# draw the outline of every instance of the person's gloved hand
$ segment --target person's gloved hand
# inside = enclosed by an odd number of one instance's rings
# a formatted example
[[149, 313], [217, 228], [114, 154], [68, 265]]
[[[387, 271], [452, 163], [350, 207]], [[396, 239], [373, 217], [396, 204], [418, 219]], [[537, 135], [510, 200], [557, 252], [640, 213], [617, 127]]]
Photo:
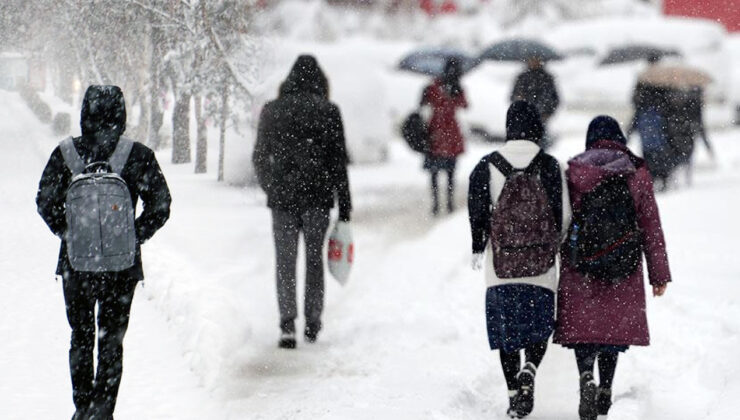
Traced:
[[484, 258], [484, 254], [482, 253], [473, 253], [472, 258], [471, 265], [473, 270], [478, 271], [482, 269], [483, 265]]
[[350, 211], [346, 210], [340, 210], [339, 213], [338, 217], [339, 221], [344, 222], [348, 222], [351, 220]]

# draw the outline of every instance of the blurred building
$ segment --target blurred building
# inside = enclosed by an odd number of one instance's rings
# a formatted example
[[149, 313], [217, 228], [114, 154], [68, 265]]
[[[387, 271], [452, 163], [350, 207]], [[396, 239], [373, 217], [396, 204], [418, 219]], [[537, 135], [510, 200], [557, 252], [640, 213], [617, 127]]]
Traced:
[[16, 90], [23, 86], [28, 86], [35, 90], [44, 90], [46, 86], [46, 67], [44, 61], [39, 59], [30, 57], [24, 54], [15, 52], [0, 52], [0, 89], [9, 90]]
[[0, 89], [11, 90], [16, 90], [18, 87], [27, 83], [29, 76], [29, 67], [27, 58], [23, 55], [18, 53], [3, 52], [5, 53], [0, 53]]
[[736, 32], [740, 32], [740, 0], [664, 0], [663, 5], [664, 13], [667, 15], [706, 18], [720, 22], [726, 27], [728, 31]]

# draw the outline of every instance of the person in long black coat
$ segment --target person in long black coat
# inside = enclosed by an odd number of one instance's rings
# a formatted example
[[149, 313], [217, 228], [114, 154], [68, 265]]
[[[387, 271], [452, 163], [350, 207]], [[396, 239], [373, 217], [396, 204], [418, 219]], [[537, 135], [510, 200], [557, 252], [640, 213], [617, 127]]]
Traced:
[[674, 167], [675, 155], [669, 143], [669, 127], [671, 123], [672, 113], [670, 101], [671, 92], [669, 88], [648, 84], [640, 81], [636, 84], [633, 94], [632, 101], [634, 108], [633, 118], [626, 133], [628, 139], [635, 130], [640, 134], [642, 145], [642, 152], [650, 173], [656, 183], [656, 190], [663, 191], [668, 187], [668, 180]]
[[[54, 149], [41, 177], [36, 200], [39, 213], [54, 234], [62, 239], [56, 273], [62, 276], [67, 317], [72, 330], [69, 358], [74, 400], [76, 410], [74, 419], [112, 419], [122, 372], [122, 342], [127, 329], [131, 304], [136, 283], [144, 278], [142, 266], [140, 245], [150, 239], [169, 217], [171, 198], [167, 184], [152, 150], [140, 143], [135, 142], [121, 174], [129, 189], [134, 209], [139, 198], [143, 200], [143, 211], [135, 221], [136, 251], [135, 263], [131, 268], [117, 272], [92, 273], [74, 271], [70, 264], [64, 235], [66, 231], [65, 198], [72, 179], [72, 173], [65, 163], [60, 147]], [[82, 135], [73, 139], [75, 149], [86, 164], [108, 160], [126, 127], [126, 112], [123, 94], [117, 86], [90, 86], [86, 92], [81, 111], [81, 123]], [[95, 307], [98, 303], [98, 357], [97, 374], [93, 368], [93, 353], [95, 337]]]
[[303, 55], [298, 58], [288, 76], [281, 86], [278, 98], [265, 105], [260, 116], [257, 139], [253, 155], [253, 162], [259, 184], [267, 195], [267, 205], [272, 211], [274, 237], [276, 253], [276, 271], [281, 334], [279, 346], [285, 348], [295, 348], [296, 290], [296, 264], [299, 233], [303, 233], [306, 246], [305, 340], [309, 342], [315, 341], [322, 326], [321, 319], [324, 295], [323, 246], [329, 223], [329, 214], [337, 196], [339, 207], [339, 220], [349, 221], [352, 207], [347, 170], [349, 160], [346, 150], [343, 125], [339, 108], [328, 100], [329, 92], [327, 79], [314, 57]]
[[540, 114], [540, 118], [545, 129], [542, 146], [546, 150], [552, 143], [551, 137], [547, 132], [548, 121], [556, 111], [560, 103], [560, 100], [554, 77], [545, 69], [542, 60], [536, 57], [531, 57], [527, 63], [527, 69], [517, 76], [511, 95], [510, 99], [512, 103], [518, 100], [523, 100], [535, 106]]
[[714, 156], [712, 147], [708, 140], [703, 119], [703, 89], [699, 86], [688, 89], [671, 89], [668, 96], [669, 116], [667, 123], [667, 140], [671, 156], [671, 167], [674, 172], [679, 168], [685, 169], [687, 185], [692, 183], [693, 156], [697, 137], [701, 138], [710, 155]]

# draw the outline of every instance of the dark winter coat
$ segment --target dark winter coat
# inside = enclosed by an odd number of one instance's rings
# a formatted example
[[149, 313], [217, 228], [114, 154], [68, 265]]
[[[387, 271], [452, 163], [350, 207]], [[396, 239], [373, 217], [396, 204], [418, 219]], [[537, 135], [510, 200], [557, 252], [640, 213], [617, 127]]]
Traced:
[[558, 108], [560, 100], [553, 76], [543, 68], [538, 68], [534, 69], [528, 69], [519, 75], [516, 80], [511, 95], [511, 101], [522, 100], [531, 103], [537, 108], [541, 115], [543, 121], [547, 121]]
[[[669, 176], [675, 164], [675, 154], [669, 144], [669, 122], [671, 118], [671, 109], [669, 100], [670, 89], [638, 82], [634, 90], [632, 101], [634, 108], [634, 115], [628, 130], [628, 135], [636, 130], [641, 133], [642, 148], [644, 157], [651, 175], [656, 178], [663, 179]], [[642, 116], [647, 112], [659, 115], [661, 123], [659, 127], [643, 127], [638, 124]], [[661, 137], [660, 144], [655, 144], [655, 137]], [[648, 138], [643, 136], [648, 132]]]
[[[573, 268], [564, 252], [561, 256], [561, 274], [558, 292], [558, 314], [554, 342], [566, 345], [586, 343], [617, 345], [649, 345], [649, 340], [642, 261], [632, 276], [615, 285], [600, 281], [587, 279]], [[637, 222], [643, 237], [643, 251], [646, 258], [650, 285], [664, 285], [671, 280], [664, 239], [657, 206], [653, 191], [652, 179], [643, 160], [635, 156], [622, 144], [607, 140], [601, 140], [593, 144], [590, 149], [570, 161], [567, 175], [570, 195], [574, 213], [578, 211], [583, 195], [592, 190], [607, 178], [619, 174], [629, 176], [628, 184], [637, 212]]]
[[316, 208], [330, 209], [334, 206], [335, 192], [338, 196], [340, 219], [349, 220], [352, 206], [347, 171], [348, 162], [342, 120], [338, 107], [327, 100], [326, 93], [328, 88], [323, 75], [314, 63], [299, 59], [281, 89], [279, 97], [265, 105], [260, 116], [257, 139], [252, 158], [259, 184], [268, 196], [268, 207], [297, 214]]
[[687, 91], [675, 89], [670, 91], [668, 96], [667, 141], [673, 156], [672, 166], [690, 163], [692, 158], [697, 137], [701, 137], [708, 149], [709, 147], [703, 121], [703, 93], [701, 89], [697, 88]]
[[450, 94], [442, 80], [438, 80], [426, 88], [422, 96], [421, 105], [431, 105], [432, 115], [429, 124], [430, 148], [429, 155], [434, 158], [454, 158], [464, 152], [464, 139], [456, 117], [456, 108], [467, 108], [468, 104], [464, 92], [459, 88], [455, 89], [458, 94]]
[[[171, 198], [167, 184], [153, 151], [140, 143], [136, 142], [120, 175], [127, 184], [131, 195], [134, 209], [140, 197], [143, 202], [143, 211], [135, 220], [137, 244], [135, 265], [121, 273], [131, 279], [140, 280], [144, 278], [141, 260], [140, 245], [152, 237], [157, 230], [162, 227], [169, 217]], [[119, 138], [125, 128], [125, 110], [122, 93], [107, 87], [91, 86], [86, 93], [81, 112], [81, 123], [83, 135], [74, 139], [75, 148], [85, 163], [107, 160], [115, 148]], [[40, 179], [36, 201], [39, 213], [54, 234], [62, 238], [66, 230], [65, 199], [72, 178], [72, 174], [65, 162], [59, 147], [55, 147]], [[62, 239], [56, 274], [63, 275], [72, 271], [67, 255], [66, 242]]]

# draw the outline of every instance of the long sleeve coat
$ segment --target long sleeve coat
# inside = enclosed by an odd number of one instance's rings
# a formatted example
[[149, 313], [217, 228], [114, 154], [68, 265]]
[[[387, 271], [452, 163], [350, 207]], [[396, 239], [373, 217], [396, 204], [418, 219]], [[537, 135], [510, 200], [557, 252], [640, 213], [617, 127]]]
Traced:
[[[134, 209], [140, 197], [143, 203], [143, 211], [135, 220], [135, 228], [137, 241], [135, 263], [131, 268], [124, 270], [123, 275], [135, 280], [142, 280], [144, 276], [142, 267], [140, 245], [152, 237], [157, 230], [163, 226], [169, 217], [170, 212], [171, 196], [166, 181], [152, 150], [140, 143], [135, 142], [125, 165], [120, 175], [128, 185]], [[58, 146], [53, 151], [41, 177], [36, 200], [38, 212], [54, 234], [62, 239], [60, 249], [56, 274], [63, 275], [72, 271], [67, 255], [66, 244], [63, 238], [66, 228], [65, 202], [66, 194], [72, 179], [72, 173], [65, 163], [61, 150]], [[115, 147], [115, 143], [106, 149], [98, 150], [89, 146], [83, 137], [74, 138], [75, 148], [86, 163], [103, 160], [109, 157], [96, 155], [110, 153]]]
[[[649, 345], [649, 336], [646, 309], [643, 263], [641, 262], [633, 274], [615, 285], [600, 281], [586, 278], [573, 267], [565, 255], [561, 255], [561, 266], [558, 296], [557, 325], [553, 342], [567, 345], [584, 343], [616, 345]], [[652, 179], [643, 160], [635, 156], [621, 143], [601, 140], [590, 149], [570, 161], [567, 173], [570, 195], [574, 213], [578, 211], [583, 195], [597, 186], [603, 180], [615, 173], [629, 175], [628, 186], [634, 201], [637, 214], [637, 224], [642, 233], [643, 247], [650, 285], [664, 285], [671, 281], [665, 243], [657, 205], [653, 191]]]
[[429, 124], [430, 148], [429, 152], [432, 157], [453, 158], [463, 153], [465, 149], [464, 140], [456, 115], [457, 108], [468, 108], [467, 100], [463, 91], [455, 95], [449, 94], [441, 81], [437, 81], [426, 88], [422, 96], [421, 105], [431, 105], [432, 115]]
[[260, 116], [257, 139], [252, 158], [259, 184], [268, 196], [268, 207], [285, 211], [300, 213], [312, 208], [333, 208], [336, 192], [341, 220], [348, 220], [352, 208], [347, 167], [348, 163], [342, 118], [338, 107], [319, 95], [304, 91], [283, 92], [276, 100], [265, 105]]

